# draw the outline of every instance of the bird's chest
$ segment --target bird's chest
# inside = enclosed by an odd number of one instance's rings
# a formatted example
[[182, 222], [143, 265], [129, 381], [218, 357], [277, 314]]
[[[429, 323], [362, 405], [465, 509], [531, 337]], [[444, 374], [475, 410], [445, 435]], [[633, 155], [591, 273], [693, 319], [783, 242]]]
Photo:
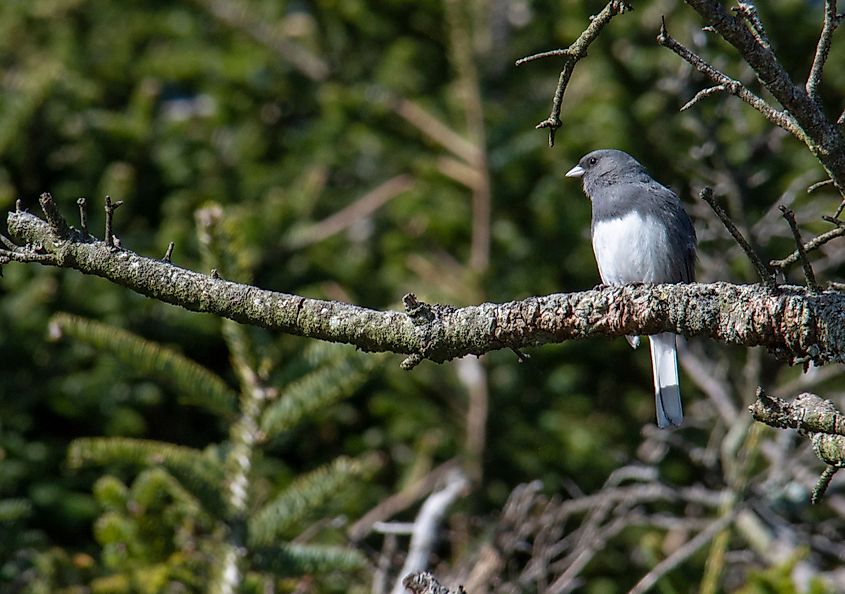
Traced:
[[625, 284], [635, 282], [657, 283], [670, 281], [668, 272], [670, 260], [668, 235], [665, 227], [653, 217], [636, 213], [629, 213], [621, 216], [594, 222], [592, 230], [592, 244], [602, 281], [607, 284]]

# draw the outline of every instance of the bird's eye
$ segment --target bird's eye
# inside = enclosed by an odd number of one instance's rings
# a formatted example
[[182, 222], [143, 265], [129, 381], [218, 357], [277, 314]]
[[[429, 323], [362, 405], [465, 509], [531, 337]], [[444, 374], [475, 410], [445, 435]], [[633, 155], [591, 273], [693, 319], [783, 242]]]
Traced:
[[588, 164], [591, 165], [591, 166], [596, 164], [597, 163], [597, 159], [596, 157], [592, 157], [588, 160]]

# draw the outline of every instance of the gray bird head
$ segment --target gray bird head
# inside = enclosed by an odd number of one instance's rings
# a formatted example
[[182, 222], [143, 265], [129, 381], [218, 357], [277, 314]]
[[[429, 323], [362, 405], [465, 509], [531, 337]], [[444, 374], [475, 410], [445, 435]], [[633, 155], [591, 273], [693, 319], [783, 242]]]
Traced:
[[628, 182], [641, 181], [648, 181], [650, 177], [644, 167], [630, 155], [622, 151], [614, 149], [603, 149], [594, 151], [584, 156], [577, 165], [566, 173], [566, 177], [581, 177], [585, 192], [590, 196], [594, 188], [609, 186], [622, 181]]

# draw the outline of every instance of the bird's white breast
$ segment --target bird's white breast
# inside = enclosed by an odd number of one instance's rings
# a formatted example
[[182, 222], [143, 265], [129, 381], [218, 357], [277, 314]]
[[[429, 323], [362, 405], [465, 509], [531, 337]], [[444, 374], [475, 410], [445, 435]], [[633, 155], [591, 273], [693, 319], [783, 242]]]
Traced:
[[668, 264], [671, 257], [667, 232], [664, 226], [652, 217], [633, 212], [620, 217], [597, 222], [593, 228], [593, 247], [601, 278], [605, 284], [615, 285], [636, 282], [658, 283], [671, 281]]

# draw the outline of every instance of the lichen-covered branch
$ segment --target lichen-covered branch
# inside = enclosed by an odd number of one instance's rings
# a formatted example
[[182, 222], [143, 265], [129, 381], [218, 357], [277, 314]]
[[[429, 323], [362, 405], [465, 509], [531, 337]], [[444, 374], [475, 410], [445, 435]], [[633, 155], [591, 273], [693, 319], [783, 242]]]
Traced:
[[517, 66], [535, 60], [550, 57], [564, 57], [564, 62], [554, 96], [552, 109], [549, 117], [538, 124], [536, 129], [549, 128], [549, 146], [554, 147], [554, 138], [556, 130], [562, 126], [560, 115], [563, 96], [577, 62], [586, 56], [588, 47], [599, 35], [602, 30], [610, 21], [615, 16], [631, 10], [630, 4], [621, 0], [611, 0], [598, 14], [591, 18], [590, 24], [582, 33], [568, 48], [549, 51], [522, 58], [516, 61]]
[[755, 420], [777, 428], [794, 428], [809, 438], [818, 457], [826, 466], [812, 494], [812, 502], [817, 503], [822, 497], [833, 476], [838, 469], [845, 467], [845, 418], [830, 401], [811, 393], [801, 393], [791, 402], [767, 395], [761, 387], [757, 389], [757, 400], [748, 408]]
[[186, 270], [163, 260], [144, 257], [125, 249], [114, 248], [72, 230], [65, 238], [47, 222], [27, 212], [17, 211], [8, 214], [8, 230], [16, 241], [36, 248], [0, 249], [0, 264], [14, 260], [63, 267], [104, 278], [141, 294], [171, 304], [286, 333], [335, 342], [348, 343], [366, 351], [385, 351], [408, 355], [411, 364], [427, 359], [440, 362], [470, 354], [478, 355], [500, 349], [515, 349], [594, 336], [616, 337], [664, 332], [708, 337], [721, 342], [749, 346], [764, 346], [781, 356], [823, 363], [845, 361], [845, 294], [828, 290], [813, 296], [803, 287], [779, 287], [775, 292], [761, 285], [736, 285], [725, 283], [677, 285], [635, 285], [529, 298], [500, 304], [488, 303], [460, 308], [422, 303], [409, 296], [406, 300], [407, 311], [379, 311], [344, 303], [314, 299], [261, 289]]
[[435, 576], [428, 572], [416, 572], [406, 576], [402, 581], [405, 588], [412, 594], [466, 594], [466, 591], [460, 585], [454, 590], [441, 585]]

